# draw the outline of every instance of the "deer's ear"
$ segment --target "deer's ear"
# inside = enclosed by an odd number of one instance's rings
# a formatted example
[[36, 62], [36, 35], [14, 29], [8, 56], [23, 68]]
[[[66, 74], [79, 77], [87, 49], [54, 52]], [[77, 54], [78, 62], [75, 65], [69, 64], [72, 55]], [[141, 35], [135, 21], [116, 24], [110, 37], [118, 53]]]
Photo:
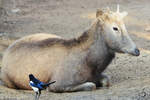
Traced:
[[103, 15], [104, 12], [102, 10], [98, 9], [96, 13], [96, 18]]
[[121, 12], [120, 14], [122, 19], [128, 15], [128, 12]]

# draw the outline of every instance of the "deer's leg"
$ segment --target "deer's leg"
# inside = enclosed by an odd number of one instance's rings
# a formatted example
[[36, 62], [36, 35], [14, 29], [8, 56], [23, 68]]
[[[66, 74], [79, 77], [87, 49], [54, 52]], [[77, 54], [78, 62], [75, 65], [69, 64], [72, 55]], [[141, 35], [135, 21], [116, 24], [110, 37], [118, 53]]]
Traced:
[[87, 82], [79, 85], [73, 86], [64, 86], [66, 87], [59, 85], [60, 86], [56, 85], [51, 85], [49, 89], [49, 91], [58, 92], [69, 92], [82, 91], [91, 91], [96, 89], [96, 85], [94, 83], [90, 82]]
[[2, 81], [3, 85], [7, 86], [7, 87], [16, 89], [17, 87], [15, 85], [8, 76], [4, 75], [3, 74]]
[[104, 87], [108, 88], [110, 86], [110, 82], [108, 76], [105, 75], [105, 74], [101, 74], [99, 75], [99, 79], [96, 83], [96, 86], [99, 87]]

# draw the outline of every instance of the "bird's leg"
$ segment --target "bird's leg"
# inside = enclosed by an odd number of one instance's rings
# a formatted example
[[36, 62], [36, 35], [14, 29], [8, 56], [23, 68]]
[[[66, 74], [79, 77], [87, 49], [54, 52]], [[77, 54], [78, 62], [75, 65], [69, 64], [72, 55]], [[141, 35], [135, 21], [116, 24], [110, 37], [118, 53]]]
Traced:
[[38, 100], [38, 92], [36, 92], [35, 96], [35, 100]]
[[39, 89], [37, 100], [39, 100], [39, 99], [41, 92]]

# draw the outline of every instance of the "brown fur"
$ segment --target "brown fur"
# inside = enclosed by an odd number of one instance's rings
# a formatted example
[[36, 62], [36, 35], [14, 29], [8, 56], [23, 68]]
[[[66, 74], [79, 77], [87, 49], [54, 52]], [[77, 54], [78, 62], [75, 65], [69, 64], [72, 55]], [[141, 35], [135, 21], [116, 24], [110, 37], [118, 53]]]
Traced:
[[40, 41], [37, 43], [35, 43], [39, 45], [37, 46], [46, 47], [47, 47], [59, 44], [64, 46], [68, 48], [70, 48], [81, 44], [82, 43], [86, 42], [88, 40], [88, 36], [89, 37], [87, 32], [84, 32], [80, 37], [71, 39], [69, 40], [60, 39], [56, 38], [52, 38]]

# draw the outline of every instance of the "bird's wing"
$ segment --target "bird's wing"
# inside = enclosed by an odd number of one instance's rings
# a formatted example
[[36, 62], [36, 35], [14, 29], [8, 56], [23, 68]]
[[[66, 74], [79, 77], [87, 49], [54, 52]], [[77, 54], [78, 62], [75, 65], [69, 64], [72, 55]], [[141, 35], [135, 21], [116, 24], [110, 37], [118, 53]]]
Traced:
[[37, 79], [35, 77], [32, 81], [36, 84], [40, 84], [38, 83], [42, 82]]
[[32, 87], [37, 87], [37, 85], [32, 82], [31, 82], [28, 84]]
[[39, 83], [38, 85], [37, 83], [37, 87], [42, 90], [45, 88]]
[[31, 81], [30, 84], [30, 86], [38, 88], [41, 90], [44, 89], [40, 83], [36, 84], [38, 83], [35, 84], [35, 83]]

